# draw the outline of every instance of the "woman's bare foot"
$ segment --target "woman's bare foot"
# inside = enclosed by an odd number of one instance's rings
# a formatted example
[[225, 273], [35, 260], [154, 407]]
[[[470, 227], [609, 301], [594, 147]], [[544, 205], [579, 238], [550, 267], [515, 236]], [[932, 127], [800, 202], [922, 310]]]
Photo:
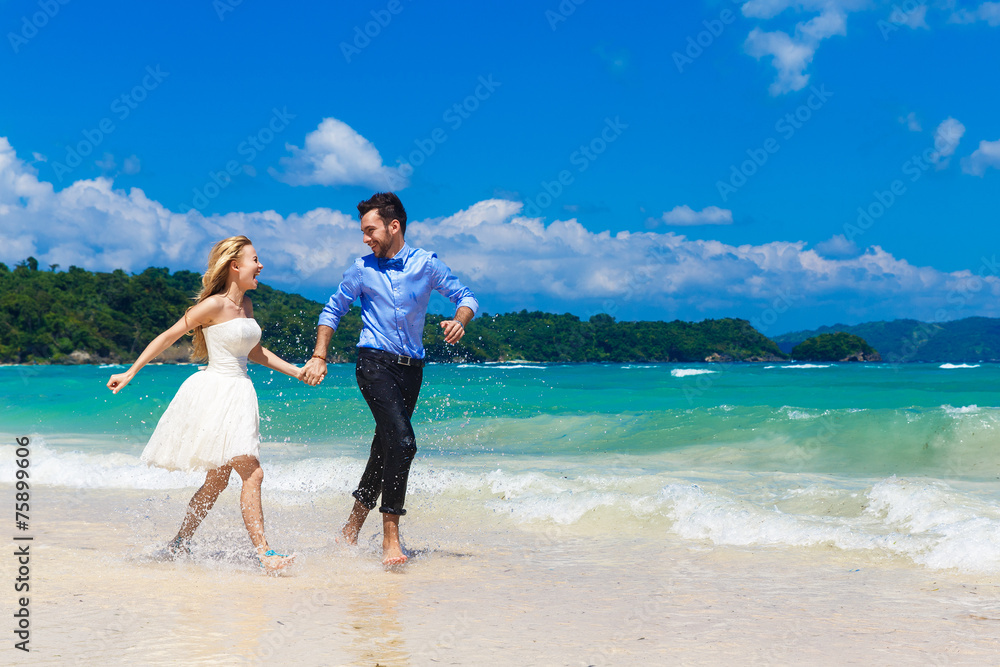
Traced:
[[288, 555], [279, 554], [272, 550], [262, 552], [258, 550], [257, 558], [261, 566], [269, 573], [273, 573], [286, 568], [292, 564], [297, 556], [296, 554]]

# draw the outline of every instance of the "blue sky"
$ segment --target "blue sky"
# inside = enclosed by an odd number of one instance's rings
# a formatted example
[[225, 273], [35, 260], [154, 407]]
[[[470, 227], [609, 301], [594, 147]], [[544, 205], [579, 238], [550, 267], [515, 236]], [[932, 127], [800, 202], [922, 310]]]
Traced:
[[354, 205], [377, 189], [396, 188], [410, 215], [409, 241], [437, 252], [474, 289], [488, 312], [536, 308], [582, 316], [607, 311], [622, 320], [745, 316], [768, 334], [825, 324], [905, 317], [942, 321], [975, 315], [1000, 316], [1000, 226], [996, 225], [1000, 177], [1000, 120], [995, 72], [1000, 71], [1000, 3], [753, 0], [749, 2], [629, 3], [584, 2], [426, 3], [398, 0], [332, 6], [325, 3], [185, 2], [163, 5], [37, 1], [0, 4], [0, 65], [7, 91], [0, 122], [0, 260], [11, 265], [33, 254], [45, 265], [140, 271], [149, 265], [200, 271], [212, 241], [245, 232], [261, 252], [268, 284], [324, 301], [353, 257], [364, 253]]

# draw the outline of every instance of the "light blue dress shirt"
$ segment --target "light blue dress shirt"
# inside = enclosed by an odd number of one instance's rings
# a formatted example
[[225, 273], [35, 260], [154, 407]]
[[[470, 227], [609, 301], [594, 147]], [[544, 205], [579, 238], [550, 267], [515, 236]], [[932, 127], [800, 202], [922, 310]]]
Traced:
[[466, 306], [476, 313], [479, 305], [472, 291], [458, 280], [436, 254], [404, 244], [392, 259], [377, 258], [373, 253], [359, 258], [344, 272], [341, 284], [321, 312], [318, 323], [336, 329], [341, 319], [357, 299], [361, 300], [363, 329], [357, 346], [374, 348], [419, 359], [425, 356], [422, 339], [426, 313], [432, 289], [436, 290], [458, 306]]

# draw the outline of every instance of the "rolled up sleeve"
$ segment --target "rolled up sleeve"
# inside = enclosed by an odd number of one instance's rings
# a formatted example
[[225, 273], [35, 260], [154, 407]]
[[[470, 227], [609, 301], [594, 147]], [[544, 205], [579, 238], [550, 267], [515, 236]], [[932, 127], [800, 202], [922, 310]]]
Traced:
[[458, 307], [467, 307], [471, 309], [474, 315], [478, 313], [479, 303], [471, 289], [462, 284], [446, 265], [433, 254], [431, 261], [433, 265], [433, 274], [435, 278], [434, 289], [447, 298]]

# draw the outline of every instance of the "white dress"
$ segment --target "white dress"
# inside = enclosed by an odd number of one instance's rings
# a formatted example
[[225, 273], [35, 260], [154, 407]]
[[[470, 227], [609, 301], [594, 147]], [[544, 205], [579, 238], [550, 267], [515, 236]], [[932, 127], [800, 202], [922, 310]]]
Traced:
[[210, 470], [228, 463], [237, 456], [246, 455], [259, 458], [259, 417], [257, 394], [246, 371], [248, 354], [261, 338], [261, 329], [253, 318], [238, 318], [203, 328], [210, 363], [184, 381], [159, 421], [140, 458], [148, 464], [172, 470]]

